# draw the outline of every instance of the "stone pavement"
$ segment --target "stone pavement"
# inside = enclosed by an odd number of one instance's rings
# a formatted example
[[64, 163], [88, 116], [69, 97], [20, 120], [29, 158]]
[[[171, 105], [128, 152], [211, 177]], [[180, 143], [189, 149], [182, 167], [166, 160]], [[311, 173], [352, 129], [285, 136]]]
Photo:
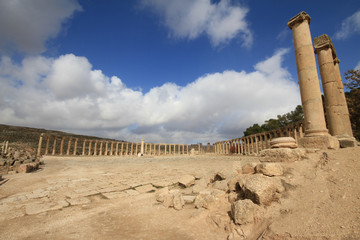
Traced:
[[9, 180], [0, 186], [0, 222], [28, 215], [41, 214], [50, 211], [55, 211], [78, 205], [87, 205], [95, 201], [110, 199], [124, 199], [138, 196], [153, 191], [157, 188], [175, 185], [183, 175], [190, 174], [201, 176], [209, 176], [220, 169], [231, 172], [233, 162], [240, 157], [219, 157], [208, 155], [190, 157], [169, 157], [143, 158], [131, 157], [127, 158], [111, 157], [44, 157], [45, 164], [41, 170], [33, 173], [3, 176]]

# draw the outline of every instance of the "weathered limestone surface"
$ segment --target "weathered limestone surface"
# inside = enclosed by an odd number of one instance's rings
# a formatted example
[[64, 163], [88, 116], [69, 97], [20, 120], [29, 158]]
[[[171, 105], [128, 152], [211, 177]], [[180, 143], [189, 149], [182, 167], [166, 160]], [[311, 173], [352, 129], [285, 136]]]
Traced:
[[274, 163], [270, 162], [271, 163], [262, 163], [257, 165], [256, 168], [256, 172], [268, 176], [272, 177], [273, 176], [279, 176], [283, 175], [284, 171], [282, 165], [278, 163]]
[[258, 206], [248, 199], [244, 199], [246, 200], [239, 200], [231, 204], [231, 214], [233, 219], [235, 223], [241, 225], [251, 223], [255, 222], [254, 221], [255, 213], [258, 209]]
[[292, 137], [278, 137], [280, 138], [275, 138], [271, 139], [270, 144], [271, 148], [297, 148], [296, 140]]
[[185, 187], [190, 187], [190, 186], [195, 184], [195, 177], [191, 175], [186, 175], [182, 176], [179, 180], [179, 184], [180, 184]]
[[325, 34], [318, 37], [314, 38], [315, 51], [317, 55], [321, 77], [325, 100], [325, 104], [327, 120], [330, 133], [333, 136], [341, 136], [347, 134], [345, 127], [343, 116], [343, 107], [340, 103], [341, 99], [340, 93], [338, 87], [338, 81], [337, 76], [335, 72], [334, 61], [334, 56], [336, 56], [336, 53], [330, 38]]
[[278, 200], [280, 196], [280, 193], [284, 191], [284, 188], [281, 183], [280, 179], [268, 177], [260, 174], [253, 175], [246, 175], [238, 179], [238, 185], [239, 183], [241, 193], [244, 197], [244, 198], [252, 200], [254, 203], [267, 206], [271, 204], [271, 202]]
[[306, 150], [302, 148], [293, 149], [283, 148], [279, 148], [277, 149], [266, 149], [261, 151], [260, 154], [260, 159], [258, 159], [262, 162], [291, 162], [298, 161], [302, 160], [306, 158]]

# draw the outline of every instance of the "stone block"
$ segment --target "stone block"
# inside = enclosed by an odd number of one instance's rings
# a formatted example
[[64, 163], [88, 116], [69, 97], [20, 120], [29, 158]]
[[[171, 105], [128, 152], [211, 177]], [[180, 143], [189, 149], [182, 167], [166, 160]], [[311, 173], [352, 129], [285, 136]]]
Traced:
[[269, 177], [259, 174], [253, 175], [246, 175], [246, 177], [240, 178], [238, 182], [240, 189], [240, 194], [246, 199], [251, 199], [254, 203], [262, 205], [270, 205], [274, 201], [278, 200], [281, 192], [285, 190], [281, 183], [281, 180], [277, 178], [273, 178]]
[[260, 154], [261, 158], [259, 160], [262, 162], [293, 162], [301, 160], [307, 158], [306, 151], [305, 149], [297, 148], [298, 149], [280, 148], [276, 148], [274, 149], [266, 149], [261, 151]]
[[231, 215], [233, 219], [235, 224], [244, 225], [242, 224], [254, 223], [255, 212], [259, 207], [250, 200], [248, 199], [244, 199], [246, 200], [239, 200], [231, 204]]
[[173, 194], [173, 205], [174, 209], [179, 210], [181, 210], [185, 204], [185, 202], [182, 195], [179, 191], [176, 191], [170, 194]]
[[244, 174], [251, 174], [255, 173], [255, 168], [257, 164], [255, 163], [248, 163], [244, 165], [243, 165], [241, 169], [241, 173]]
[[211, 191], [205, 190], [203, 191], [201, 191], [199, 195], [195, 197], [195, 207], [200, 209], [201, 208], [209, 209], [210, 207], [214, 202], [215, 198], [211, 193]]
[[195, 184], [195, 177], [191, 175], [185, 175], [181, 177], [179, 181], [179, 184], [184, 187], [189, 187]]
[[343, 148], [351, 147], [355, 147], [357, 146], [357, 142], [356, 139], [352, 138], [340, 138], [339, 141], [340, 147]]
[[227, 180], [223, 180], [221, 181], [215, 181], [212, 185], [213, 188], [224, 191], [227, 191], [228, 187], [227, 182]]
[[297, 145], [295, 139], [291, 137], [278, 137], [280, 138], [275, 138], [271, 139], [270, 144], [271, 148], [297, 148]]
[[283, 172], [283, 167], [278, 163], [268, 162], [270, 163], [262, 163], [257, 165], [256, 168], [255, 167], [257, 173], [260, 173], [264, 175], [272, 177], [273, 176], [279, 176], [283, 175], [284, 171]]
[[183, 198], [185, 202], [185, 204], [190, 204], [194, 203], [196, 197], [191, 195], [184, 195]]
[[195, 181], [195, 184], [192, 189], [192, 193], [196, 194], [201, 193], [199, 192], [203, 190], [207, 187], [207, 183], [205, 179], [202, 179]]
[[165, 198], [165, 196], [169, 194], [169, 192], [168, 187], [164, 187], [166, 188], [159, 189], [156, 193], [156, 200], [159, 202], [164, 202]]
[[333, 150], [339, 149], [340, 146], [339, 141], [338, 139], [329, 135], [323, 135], [321, 136], [317, 136], [305, 137], [298, 140], [299, 147], [306, 148], [329, 149], [335, 149]]
[[17, 172], [20, 173], [28, 173], [30, 172], [32, 168], [31, 168], [30, 164], [22, 164], [17, 168]]

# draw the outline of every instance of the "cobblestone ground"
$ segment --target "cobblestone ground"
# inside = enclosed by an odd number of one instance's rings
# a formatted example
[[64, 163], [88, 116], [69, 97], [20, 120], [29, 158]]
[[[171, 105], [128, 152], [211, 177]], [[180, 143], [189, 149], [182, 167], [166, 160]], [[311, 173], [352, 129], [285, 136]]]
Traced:
[[[191, 174], [201, 177], [209, 176], [219, 170], [231, 174], [233, 162], [239, 160], [239, 157], [217, 157], [209, 155], [198, 156], [148, 157], [141, 158], [133, 157], [52, 157], [48, 156], [43, 158], [45, 165], [37, 172], [4, 176], [7, 181], [0, 186], [0, 239], [39, 238], [75, 239], [79, 238], [96, 239], [100, 237], [104, 238], [135, 239], [205, 239], [211, 235], [210, 230], [203, 226], [203, 234], [198, 230], [191, 233], [191, 228], [199, 228], [191, 224], [200, 210], [192, 209], [186, 209], [180, 212], [156, 204], [154, 193], [148, 193], [149, 190], [176, 184], [182, 175]], [[212, 233], [218, 237], [220, 233]], [[182, 226], [177, 225], [182, 221]]]

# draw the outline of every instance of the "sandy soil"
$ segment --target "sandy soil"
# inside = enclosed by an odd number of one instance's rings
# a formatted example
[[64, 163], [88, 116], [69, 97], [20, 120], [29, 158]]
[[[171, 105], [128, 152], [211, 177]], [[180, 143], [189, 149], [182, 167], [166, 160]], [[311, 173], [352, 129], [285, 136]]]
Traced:
[[[224, 217], [228, 217], [229, 204], [214, 210], [197, 209], [191, 204], [185, 205], [184, 209], [178, 211], [172, 208], [166, 208], [155, 200], [155, 192], [146, 193], [135, 190], [140, 186], [152, 185], [158, 188], [168, 186], [173, 187], [184, 174], [191, 174], [203, 179], [210, 179], [216, 172], [221, 171], [229, 178], [235, 171], [235, 166], [245, 161], [257, 161], [257, 157], [204, 155], [184, 157], [180, 156], [151, 158], [101, 157], [43, 157], [45, 164], [38, 172], [2, 176], [7, 180], [0, 185], [0, 239], [227, 239], [229, 231], [215, 224], [209, 217], [216, 211]], [[286, 190], [281, 199], [265, 209], [271, 224], [264, 230], [261, 239], [360, 239], [360, 147], [327, 152], [327, 158], [320, 152], [309, 154], [309, 159], [292, 163], [286, 164], [286, 173], [283, 177], [286, 183]]]

